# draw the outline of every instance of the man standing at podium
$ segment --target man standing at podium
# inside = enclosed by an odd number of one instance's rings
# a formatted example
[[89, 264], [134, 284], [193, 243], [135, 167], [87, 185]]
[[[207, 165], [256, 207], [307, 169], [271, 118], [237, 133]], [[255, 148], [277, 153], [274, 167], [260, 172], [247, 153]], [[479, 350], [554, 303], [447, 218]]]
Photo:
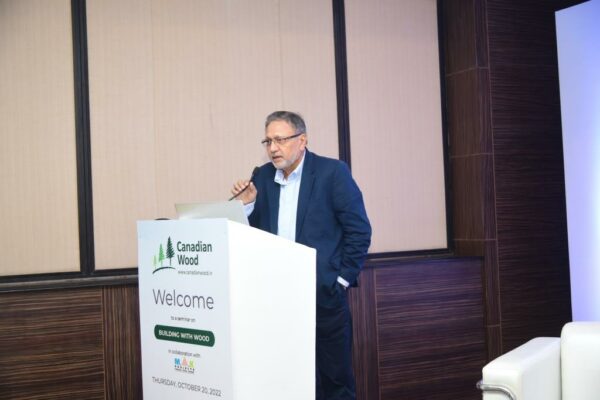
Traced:
[[284, 111], [276, 111], [268, 116], [265, 123], [265, 136], [262, 142], [271, 161], [258, 169], [251, 181], [243, 180], [235, 183], [231, 193], [244, 203], [251, 225], [316, 249], [317, 263], [316, 400], [343, 400], [356, 398], [351, 354], [352, 344], [352, 324], [347, 299], [347, 288], [355, 286], [370, 244], [371, 230], [361, 193], [346, 164], [340, 161], [323, 157], [308, 151], [306, 126], [301, 116], [295, 113]]

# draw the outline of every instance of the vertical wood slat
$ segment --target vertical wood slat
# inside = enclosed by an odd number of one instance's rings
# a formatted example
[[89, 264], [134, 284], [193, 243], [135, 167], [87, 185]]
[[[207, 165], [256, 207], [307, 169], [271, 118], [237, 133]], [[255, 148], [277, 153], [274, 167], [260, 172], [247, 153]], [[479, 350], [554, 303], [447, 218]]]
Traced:
[[496, 220], [493, 165], [494, 161], [491, 110], [490, 78], [487, 36], [486, 1], [459, 0], [442, 2], [446, 45], [449, 51], [445, 53], [447, 94], [448, 125], [453, 192], [453, 222], [455, 254], [462, 256], [484, 256], [484, 283], [486, 326], [488, 333], [493, 326], [495, 334], [487, 337], [488, 359], [496, 358], [501, 353], [500, 310], [498, 279]]
[[116, 399], [142, 399], [141, 354], [138, 289], [136, 286], [118, 286], [116, 287], [104, 287], [103, 292], [103, 302], [104, 346], [106, 370], [106, 378], [105, 387], [107, 400]]
[[104, 399], [104, 376], [101, 290], [97, 289], [77, 289], [69, 290], [0, 294], [0, 399], [61, 399], [69, 398]]
[[375, 269], [366, 269], [361, 273], [359, 286], [350, 290], [349, 295], [349, 303], [353, 318], [353, 363], [357, 387], [357, 399], [366, 400], [379, 400], [379, 384], [377, 342], [377, 313], [375, 299]]

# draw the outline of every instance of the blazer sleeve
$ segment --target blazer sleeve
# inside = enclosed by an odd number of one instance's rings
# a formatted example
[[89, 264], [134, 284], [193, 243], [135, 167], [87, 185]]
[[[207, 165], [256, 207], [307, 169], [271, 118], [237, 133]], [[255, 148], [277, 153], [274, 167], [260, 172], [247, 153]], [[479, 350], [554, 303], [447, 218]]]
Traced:
[[371, 235], [372, 231], [365, 207], [361, 191], [352, 177], [348, 167], [345, 163], [340, 162], [334, 174], [334, 181], [332, 187], [333, 192], [332, 195], [334, 208], [336, 217], [343, 230], [342, 253], [340, 276], [354, 286], [356, 285], [356, 280], [365, 261], [371, 241]]

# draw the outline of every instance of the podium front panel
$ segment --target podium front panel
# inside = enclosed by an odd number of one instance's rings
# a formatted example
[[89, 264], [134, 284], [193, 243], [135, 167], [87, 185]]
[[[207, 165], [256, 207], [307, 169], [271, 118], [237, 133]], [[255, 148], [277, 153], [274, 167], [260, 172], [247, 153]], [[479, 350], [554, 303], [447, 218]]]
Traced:
[[213, 219], [209, 220], [164, 221], [138, 221], [139, 286], [143, 392], [145, 399], [164, 399], [174, 396], [181, 399], [233, 399], [232, 386], [230, 342], [228, 245], [226, 220]]

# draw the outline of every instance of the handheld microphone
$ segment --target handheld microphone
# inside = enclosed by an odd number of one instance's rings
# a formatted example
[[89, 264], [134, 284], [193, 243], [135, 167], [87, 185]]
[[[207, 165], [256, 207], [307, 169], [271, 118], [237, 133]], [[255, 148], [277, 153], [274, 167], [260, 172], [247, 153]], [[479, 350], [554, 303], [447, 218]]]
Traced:
[[231, 201], [237, 197], [247, 189], [253, 181], [253, 180], [255, 176], [258, 172], [259, 171], [259, 167], [255, 167], [252, 172], [250, 179], [250, 183], [242, 190], [238, 193], [230, 198], [229, 199], [228, 201]]

